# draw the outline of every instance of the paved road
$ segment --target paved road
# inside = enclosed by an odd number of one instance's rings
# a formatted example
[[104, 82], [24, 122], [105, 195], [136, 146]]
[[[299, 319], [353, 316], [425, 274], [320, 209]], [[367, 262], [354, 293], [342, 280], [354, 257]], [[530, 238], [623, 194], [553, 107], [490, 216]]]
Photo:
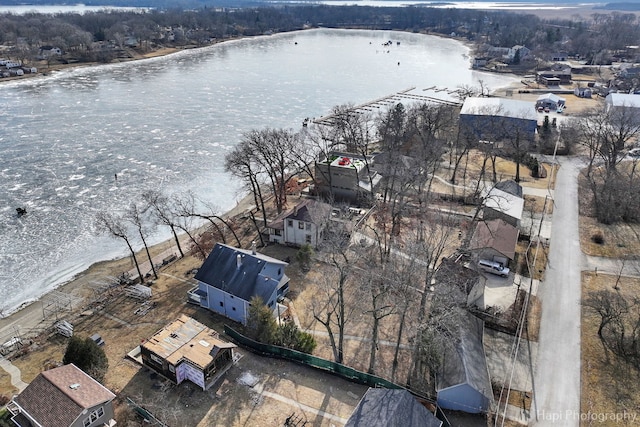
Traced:
[[580, 401], [580, 320], [581, 274], [584, 258], [580, 248], [578, 222], [577, 176], [582, 162], [578, 159], [565, 159], [561, 163], [556, 182], [551, 245], [545, 283], [541, 287], [538, 294], [542, 299], [543, 306], [540, 329], [537, 369], [534, 378], [534, 400], [531, 410], [531, 426], [557, 426], [570, 427], [579, 425]]

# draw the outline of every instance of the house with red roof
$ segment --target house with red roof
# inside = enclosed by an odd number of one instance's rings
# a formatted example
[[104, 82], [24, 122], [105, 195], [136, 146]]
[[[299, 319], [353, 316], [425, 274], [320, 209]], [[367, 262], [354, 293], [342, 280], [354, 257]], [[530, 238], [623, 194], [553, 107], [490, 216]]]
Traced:
[[111, 427], [116, 425], [112, 402], [116, 396], [108, 389], [73, 364], [69, 364], [42, 372], [18, 395], [7, 406], [12, 415], [11, 420], [19, 427]]

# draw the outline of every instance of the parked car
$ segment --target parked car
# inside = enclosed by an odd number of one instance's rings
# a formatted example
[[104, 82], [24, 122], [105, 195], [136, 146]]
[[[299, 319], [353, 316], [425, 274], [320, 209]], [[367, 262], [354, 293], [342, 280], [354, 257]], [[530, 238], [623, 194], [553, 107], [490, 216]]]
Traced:
[[628, 155], [632, 157], [640, 157], [640, 148], [634, 148], [630, 150], [629, 149]]
[[478, 266], [481, 270], [486, 272], [504, 277], [508, 276], [510, 271], [508, 267], [506, 267], [501, 264], [497, 262], [486, 260], [478, 260]]

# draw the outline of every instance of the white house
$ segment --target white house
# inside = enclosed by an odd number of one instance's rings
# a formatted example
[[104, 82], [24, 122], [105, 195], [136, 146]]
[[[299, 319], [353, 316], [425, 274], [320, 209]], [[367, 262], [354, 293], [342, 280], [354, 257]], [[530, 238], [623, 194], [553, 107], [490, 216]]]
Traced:
[[330, 205], [310, 199], [305, 199], [290, 210], [282, 213], [267, 225], [268, 240], [271, 242], [296, 246], [301, 246], [305, 244], [309, 244], [315, 248], [321, 240], [324, 226], [330, 214]]
[[195, 279], [198, 283], [197, 290], [191, 292], [199, 298], [200, 306], [208, 309], [240, 323], [246, 324], [251, 297], [257, 296], [261, 298], [266, 305], [275, 311], [278, 299], [287, 294], [289, 287], [289, 279], [285, 272], [286, 262], [278, 260], [256, 252], [255, 247], [251, 250], [245, 250], [218, 243], [213, 249], [196, 274]]

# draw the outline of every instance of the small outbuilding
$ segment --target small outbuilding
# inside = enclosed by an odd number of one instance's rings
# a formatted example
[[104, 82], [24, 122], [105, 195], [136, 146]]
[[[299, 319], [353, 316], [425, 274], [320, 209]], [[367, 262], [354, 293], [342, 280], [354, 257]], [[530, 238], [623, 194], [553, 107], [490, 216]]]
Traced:
[[593, 89], [590, 87], [578, 87], [574, 89], [574, 95], [580, 98], [591, 98], [593, 93]]
[[437, 403], [441, 408], [472, 413], [487, 413], [493, 400], [493, 394], [482, 341], [483, 337], [484, 322], [461, 308], [455, 308], [450, 321], [459, 323], [459, 333], [446, 348], [441, 371], [437, 379]]
[[369, 388], [356, 407], [344, 427], [369, 427], [374, 426], [397, 427], [441, 427], [443, 423], [437, 418], [409, 392], [403, 389]]

